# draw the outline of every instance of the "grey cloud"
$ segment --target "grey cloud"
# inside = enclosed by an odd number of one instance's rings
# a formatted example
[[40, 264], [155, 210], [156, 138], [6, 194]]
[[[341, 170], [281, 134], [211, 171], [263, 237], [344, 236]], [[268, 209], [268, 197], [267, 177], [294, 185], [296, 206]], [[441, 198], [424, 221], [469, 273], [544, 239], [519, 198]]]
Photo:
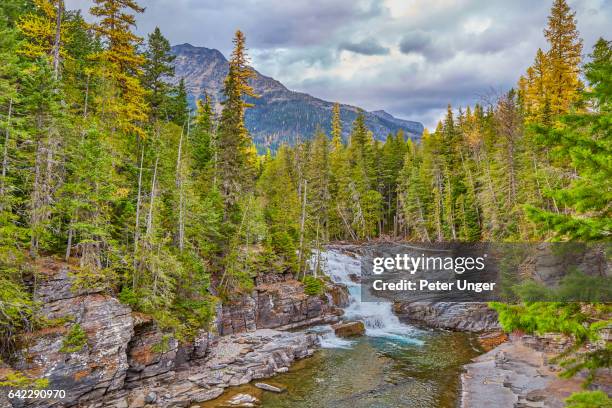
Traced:
[[432, 41], [430, 35], [422, 31], [415, 31], [405, 35], [400, 43], [400, 52], [407, 54], [412, 52], [421, 53], [427, 49], [431, 45]]
[[412, 31], [412, 32], [405, 34], [401, 40], [399, 46], [400, 51], [405, 54], [419, 54], [423, 56], [428, 60], [434, 62], [440, 62], [452, 58], [456, 51], [448, 44], [444, 44], [442, 40], [436, 39], [434, 35], [423, 31]]
[[[465, 0], [450, 2], [415, 0], [413, 9], [399, 17], [387, 2], [380, 0], [315, 0], [303, 1], [267, 0], [138, 0], [148, 10], [137, 17], [138, 33], [143, 37], [157, 25], [172, 44], [189, 43], [218, 49], [227, 56], [231, 50], [234, 30], [240, 28], [245, 32], [254, 67], [264, 74], [275, 78], [290, 88], [329, 100], [334, 100], [359, 106], [369, 110], [384, 109], [397, 116], [421, 121], [431, 128], [450, 102], [455, 107], [475, 104], [491, 88], [505, 90], [515, 85], [518, 78], [532, 62], [537, 48], [547, 46], [542, 33], [552, 1], [514, 0]], [[612, 39], [612, 2], [605, 0], [570, 0], [570, 5], [575, 11], [587, 55], [599, 35]], [[381, 58], [361, 58], [366, 61], [357, 74], [352, 75], [353, 67], [344, 65], [341, 49], [365, 55], [377, 55]], [[465, 30], [466, 23], [482, 21], [491, 22], [482, 32]], [[89, 9], [92, 0], [66, 0], [67, 7]], [[393, 43], [390, 50], [385, 50], [385, 46]]]
[[337, 49], [341, 50], [345, 50], [360, 54], [369, 56], [374, 55], [386, 55], [390, 52], [389, 48], [381, 46], [375, 39], [369, 38], [359, 42], [342, 42]]

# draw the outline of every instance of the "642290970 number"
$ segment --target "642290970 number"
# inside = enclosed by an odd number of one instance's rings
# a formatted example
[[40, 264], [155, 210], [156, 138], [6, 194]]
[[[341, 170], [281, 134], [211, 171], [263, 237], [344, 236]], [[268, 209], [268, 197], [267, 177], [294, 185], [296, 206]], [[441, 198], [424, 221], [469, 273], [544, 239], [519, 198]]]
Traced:
[[65, 398], [66, 393], [65, 390], [43, 390], [26, 389], [22, 390], [12, 390], [8, 391], [7, 397], [10, 399], [61, 399]]

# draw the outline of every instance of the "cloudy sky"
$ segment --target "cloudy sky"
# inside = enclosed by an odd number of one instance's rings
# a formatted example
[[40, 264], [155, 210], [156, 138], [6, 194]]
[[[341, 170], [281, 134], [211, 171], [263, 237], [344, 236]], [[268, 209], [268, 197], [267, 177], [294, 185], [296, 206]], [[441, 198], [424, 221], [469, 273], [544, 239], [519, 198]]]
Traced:
[[[233, 33], [238, 27], [245, 33], [253, 66], [263, 74], [274, 77], [291, 89], [305, 92], [324, 99], [360, 106], [368, 110], [384, 109], [398, 117], [420, 121], [432, 128], [449, 103], [456, 107], [475, 103], [487, 95], [512, 87], [521, 73], [530, 65], [538, 47], [546, 47], [542, 31], [553, 0], [236, 0], [142, 0], [138, 2], [147, 9], [138, 19], [138, 33], [144, 36], [157, 25], [172, 44], [185, 43], [219, 49], [227, 56], [231, 50]], [[587, 53], [599, 36], [612, 37], [612, 0], [568, 0], [577, 15], [578, 25]], [[89, 0], [67, 0], [68, 8], [89, 9]]]

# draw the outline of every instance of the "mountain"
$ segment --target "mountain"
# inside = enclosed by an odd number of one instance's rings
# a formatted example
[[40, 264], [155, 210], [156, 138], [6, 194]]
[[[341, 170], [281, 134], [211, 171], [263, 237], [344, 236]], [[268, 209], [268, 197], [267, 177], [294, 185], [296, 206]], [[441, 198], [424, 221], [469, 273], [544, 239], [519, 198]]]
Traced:
[[[292, 142], [298, 138], [311, 138], [319, 126], [329, 134], [333, 103], [299, 92], [291, 91], [278, 81], [255, 71], [255, 77], [251, 80], [251, 84], [260, 98], [250, 100], [255, 106], [247, 110], [245, 118], [246, 125], [258, 146], [275, 148], [283, 141]], [[176, 59], [174, 84], [183, 77], [192, 105], [196, 98], [201, 98], [205, 92], [214, 97], [217, 103], [216, 108], [220, 110], [219, 101], [223, 99], [222, 91], [223, 83], [228, 71], [228, 61], [219, 50], [193, 46], [189, 44], [182, 44], [171, 47]], [[421, 123], [396, 118], [385, 111], [379, 110], [371, 112], [365, 112], [367, 125], [377, 139], [384, 140], [389, 133], [394, 133], [401, 129], [411, 138], [417, 139], [422, 135], [423, 127]], [[360, 108], [354, 106], [341, 104], [341, 119], [343, 123], [343, 137], [347, 138], [353, 122]]]

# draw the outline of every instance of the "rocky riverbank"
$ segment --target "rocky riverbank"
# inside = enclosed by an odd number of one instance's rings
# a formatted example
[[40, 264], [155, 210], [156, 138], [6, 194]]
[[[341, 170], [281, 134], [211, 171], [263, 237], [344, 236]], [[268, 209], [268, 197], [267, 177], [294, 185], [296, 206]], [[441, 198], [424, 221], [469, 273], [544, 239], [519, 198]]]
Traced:
[[[179, 343], [170, 332], [162, 331], [149, 316], [134, 312], [111, 295], [101, 291], [85, 291], [74, 288], [69, 265], [50, 259], [42, 259], [37, 266], [41, 275], [33, 287], [34, 299], [41, 304], [41, 314], [55, 325], [30, 334], [22, 340], [23, 347], [10, 362], [10, 366], [0, 366], [0, 377], [16, 369], [32, 377], [49, 379], [49, 389], [66, 390], [66, 397], [61, 400], [6, 399], [6, 392], [0, 392], [0, 407], [64, 407], [78, 405], [84, 407], [141, 407], [147, 404], [160, 407], [179, 407], [215, 398], [227, 387], [246, 383], [254, 379], [270, 377], [287, 369], [293, 361], [312, 355], [318, 344], [317, 335], [276, 330], [338, 321], [348, 297], [345, 288], [329, 283], [323, 296], [309, 296], [304, 293], [303, 285], [288, 274], [257, 279], [254, 291], [218, 308], [216, 323], [210, 332], [201, 330], [192, 342]], [[66, 350], [66, 340], [76, 325], [84, 332], [85, 342], [74, 350]]]
[[[564, 399], [574, 392], [582, 391], [581, 385], [585, 378], [579, 376], [565, 380], [558, 376], [561, 369], [550, 361], [552, 356], [556, 355], [568, 345], [568, 341], [560, 335], [540, 337], [531, 336], [512, 337], [511, 340], [476, 358], [472, 363], [465, 366], [465, 371], [462, 375], [462, 389], [461, 408], [487, 408], [493, 406], [503, 408], [561, 408], [565, 406]], [[599, 384], [605, 389], [605, 384]]]
[[163, 376], [152, 377], [105, 396], [103, 400], [80, 405], [85, 408], [140, 408], [148, 405], [162, 408], [179, 407], [186, 407], [216, 398], [222, 394], [227, 387], [243, 385], [253, 380], [268, 378], [287, 371], [292, 363], [296, 360], [311, 356], [318, 346], [318, 337], [314, 334], [294, 333], [269, 329], [259, 329], [252, 332], [219, 337], [210, 344], [209, 351], [204, 359], [192, 361], [176, 370], [169, 371]]

